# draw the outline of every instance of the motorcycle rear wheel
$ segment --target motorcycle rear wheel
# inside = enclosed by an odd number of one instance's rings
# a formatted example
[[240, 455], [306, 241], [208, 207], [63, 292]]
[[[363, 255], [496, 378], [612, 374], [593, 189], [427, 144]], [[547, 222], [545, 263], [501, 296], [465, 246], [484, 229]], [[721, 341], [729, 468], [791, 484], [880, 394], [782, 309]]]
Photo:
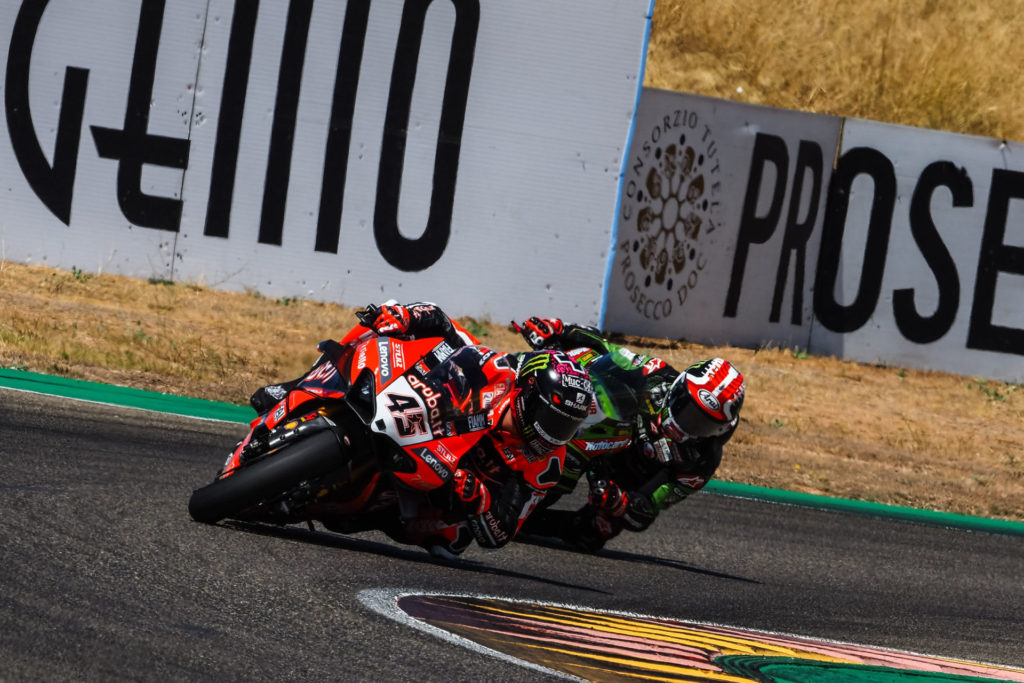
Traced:
[[327, 430], [313, 434], [288, 446], [279, 452], [239, 469], [232, 474], [194, 491], [189, 500], [189, 515], [197, 522], [212, 524], [225, 518], [235, 516], [258, 503], [285, 493], [306, 481], [315, 479], [340, 468], [344, 463], [343, 453], [348, 451], [342, 448], [337, 436], [333, 431]]

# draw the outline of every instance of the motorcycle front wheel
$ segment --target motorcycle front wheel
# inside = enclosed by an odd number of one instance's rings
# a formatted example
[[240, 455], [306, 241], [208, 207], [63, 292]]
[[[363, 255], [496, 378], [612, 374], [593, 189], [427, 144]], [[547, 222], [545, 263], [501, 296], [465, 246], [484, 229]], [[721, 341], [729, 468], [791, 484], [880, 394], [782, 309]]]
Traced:
[[343, 466], [343, 454], [348, 449], [343, 449], [334, 431], [327, 430], [313, 434], [286, 447], [280, 451], [239, 469], [232, 474], [194, 491], [190, 497], [188, 509], [193, 521], [212, 524], [225, 518], [234, 516], [259, 503], [286, 493], [304, 482], [321, 477]]

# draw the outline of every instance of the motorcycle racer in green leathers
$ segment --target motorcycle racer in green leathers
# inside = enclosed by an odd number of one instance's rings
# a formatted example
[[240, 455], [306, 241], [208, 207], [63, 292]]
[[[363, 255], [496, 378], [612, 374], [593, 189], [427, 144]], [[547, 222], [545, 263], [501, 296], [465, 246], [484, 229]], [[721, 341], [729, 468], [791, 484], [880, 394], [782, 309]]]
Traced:
[[[567, 324], [558, 319], [533, 317], [521, 324], [511, 323], [533, 348], [565, 350], [589, 371], [597, 399], [594, 411], [568, 445], [562, 478], [523, 525], [523, 534], [558, 538], [575, 548], [593, 553], [624, 530], [639, 532], [649, 527], [659, 513], [700, 489], [714, 476], [722, 457], [723, 447], [735, 431], [745, 392], [744, 376], [727, 360], [716, 358], [701, 361], [679, 372], [659, 358], [638, 354], [611, 342], [593, 327]], [[589, 482], [588, 502], [576, 510], [553, 509], [554, 504], [564, 495], [572, 492], [584, 474]]]

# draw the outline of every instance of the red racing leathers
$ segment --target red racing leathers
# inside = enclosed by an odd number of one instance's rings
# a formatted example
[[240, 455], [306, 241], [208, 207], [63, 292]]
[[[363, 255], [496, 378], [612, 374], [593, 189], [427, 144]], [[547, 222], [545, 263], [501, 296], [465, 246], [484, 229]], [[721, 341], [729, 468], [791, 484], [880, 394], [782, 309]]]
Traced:
[[[450, 434], [481, 430], [487, 432], [460, 460], [448, 505], [418, 508], [410, 515], [381, 525], [383, 530], [397, 541], [421, 546], [436, 554], [446, 556], [459, 554], [475, 540], [484, 548], [501, 548], [515, 537], [527, 516], [561, 477], [565, 456], [565, 446], [538, 457], [525, 448], [521, 438], [502, 425], [506, 413], [511, 410], [515, 395], [517, 355], [498, 352], [477, 344], [477, 340], [433, 303], [416, 303], [403, 306], [390, 302], [383, 305], [367, 307], [360, 319], [379, 334], [410, 339], [441, 336], [455, 351], [446, 361], [428, 373], [428, 381], [439, 397], [443, 422], [431, 426]], [[250, 400], [259, 413], [268, 409], [299, 380], [259, 389]], [[485, 425], [458, 416], [478, 415], [486, 411]], [[321, 358], [311, 372], [327, 360]]]

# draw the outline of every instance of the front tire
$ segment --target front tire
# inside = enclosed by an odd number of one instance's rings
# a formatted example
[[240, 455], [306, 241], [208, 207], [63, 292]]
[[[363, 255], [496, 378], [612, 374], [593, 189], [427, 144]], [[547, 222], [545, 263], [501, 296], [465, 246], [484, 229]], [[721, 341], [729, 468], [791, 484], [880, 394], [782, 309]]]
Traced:
[[232, 474], [194, 491], [189, 501], [189, 513], [196, 522], [212, 524], [225, 518], [234, 516], [264, 500], [280, 495], [294, 488], [303, 482], [321, 477], [343, 466], [343, 454], [348, 449], [343, 449], [334, 430], [325, 430], [293, 443], [282, 450], [248, 466], [238, 469]]

